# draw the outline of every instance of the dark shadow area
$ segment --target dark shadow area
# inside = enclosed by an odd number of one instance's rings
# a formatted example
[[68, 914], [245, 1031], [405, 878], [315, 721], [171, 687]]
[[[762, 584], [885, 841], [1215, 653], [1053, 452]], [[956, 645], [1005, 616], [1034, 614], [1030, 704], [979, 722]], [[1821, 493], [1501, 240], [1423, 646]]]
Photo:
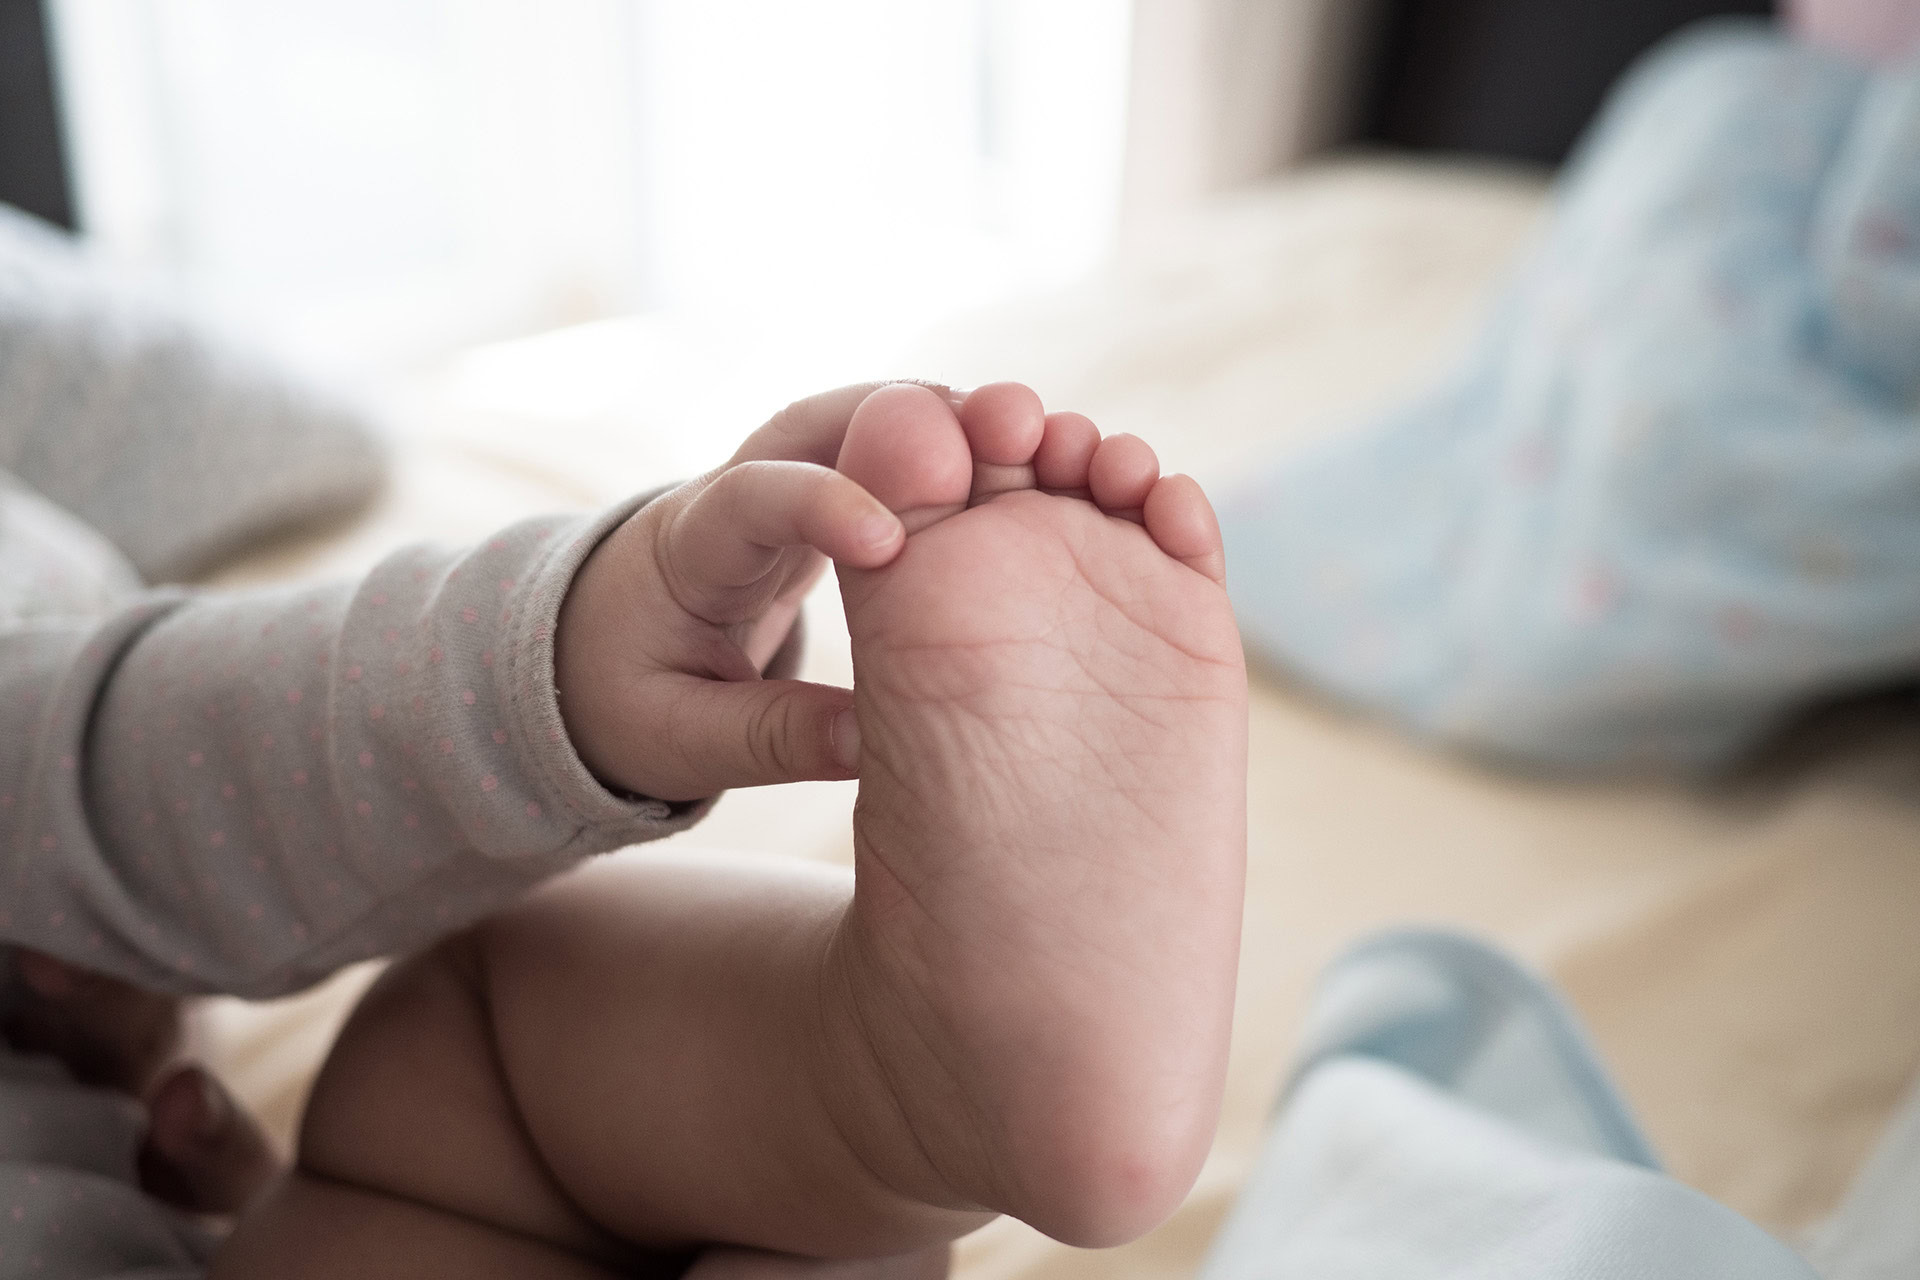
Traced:
[[1772, 16], [1772, 0], [1388, 0], [1369, 91], [1360, 116], [1364, 139], [1421, 151], [1473, 152], [1556, 165], [1563, 161], [1616, 79], [1641, 53], [1683, 25], [1714, 15]]
[[1712, 785], [1714, 794], [1731, 802], [1767, 804], [1787, 794], [1816, 777], [1920, 806], [1920, 680], [1832, 697], [1813, 705], [1795, 717]]
[[59, 118], [47, 20], [41, 0], [0, 0], [0, 200], [72, 231], [77, 226], [64, 139]]

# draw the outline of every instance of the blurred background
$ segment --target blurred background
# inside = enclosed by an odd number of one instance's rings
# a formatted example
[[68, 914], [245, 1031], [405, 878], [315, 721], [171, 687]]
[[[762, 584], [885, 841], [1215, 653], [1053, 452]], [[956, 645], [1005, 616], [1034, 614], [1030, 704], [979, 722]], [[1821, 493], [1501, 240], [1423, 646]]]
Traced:
[[1127, 6], [1106, 0], [827, 0], [817, 4], [479, 0], [355, 0], [326, 6], [222, 0], [59, 0], [48, 8], [58, 121], [68, 150], [71, 219], [116, 263], [165, 278], [218, 314], [313, 360], [376, 370], [471, 343], [609, 315], [670, 310], [804, 313], [833, 326], [896, 327], [1083, 270], [1110, 246], [1118, 202], [1129, 28]]
[[[1217, 191], [1267, 178], [1330, 144], [1359, 138], [1550, 164], [1558, 160], [1615, 73], [1644, 45], [1698, 13], [1768, 6], [1647, 0], [1612, 6], [1525, 6], [1480, 0], [866, 0], [553, 0], [347, 0], [331, 5], [235, 0], [6, 0], [16, 109], [0, 196], [77, 230], [117, 273], [157, 284], [224, 326], [305, 366], [376, 387], [480, 344], [612, 317], [650, 317], [619, 335], [638, 371], [728, 365], [764, 397], [843, 377], [885, 372], [950, 317], [1079, 279], [1122, 244]], [[468, 394], [484, 405], [613, 403], [633, 391], [592, 360], [570, 364], [549, 344], [552, 369], [527, 356], [468, 364]], [[1563, 49], [1549, 72], [1535, 53], [1545, 43]]]

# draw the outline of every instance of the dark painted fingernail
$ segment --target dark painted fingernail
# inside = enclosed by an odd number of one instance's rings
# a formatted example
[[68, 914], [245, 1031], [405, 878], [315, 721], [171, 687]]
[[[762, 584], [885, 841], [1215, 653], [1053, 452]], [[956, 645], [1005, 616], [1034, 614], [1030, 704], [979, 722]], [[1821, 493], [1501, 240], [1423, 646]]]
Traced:
[[196, 1082], [199, 1092], [200, 1110], [193, 1127], [193, 1136], [201, 1144], [210, 1144], [219, 1139], [227, 1127], [231, 1112], [231, 1104], [223, 1088], [208, 1074], [201, 1072]]

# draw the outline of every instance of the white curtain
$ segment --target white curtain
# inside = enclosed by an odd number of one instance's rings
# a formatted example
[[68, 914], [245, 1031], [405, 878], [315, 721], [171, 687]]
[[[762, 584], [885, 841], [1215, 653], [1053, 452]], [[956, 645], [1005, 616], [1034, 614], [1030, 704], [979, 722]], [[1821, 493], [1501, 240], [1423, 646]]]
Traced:
[[1108, 248], [1117, 222], [1127, 89], [1129, 0], [368, 0], [53, 0], [54, 29], [84, 230], [101, 250], [194, 295], [211, 311], [294, 353], [345, 366], [420, 358], [477, 339], [636, 310], [810, 310], [821, 325], [848, 317], [901, 326], [1082, 271]]

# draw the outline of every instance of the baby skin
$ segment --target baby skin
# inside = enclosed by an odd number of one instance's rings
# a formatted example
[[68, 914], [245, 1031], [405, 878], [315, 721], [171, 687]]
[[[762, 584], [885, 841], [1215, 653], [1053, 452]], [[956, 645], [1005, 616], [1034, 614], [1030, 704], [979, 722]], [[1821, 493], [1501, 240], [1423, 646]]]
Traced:
[[[344, 1029], [309, 1101], [296, 1169], [251, 1208], [216, 1261], [215, 1277], [590, 1278], [692, 1272], [703, 1280], [797, 1275], [914, 1277], [944, 1275], [946, 1243], [1004, 1212], [1074, 1246], [1112, 1246], [1153, 1228], [1186, 1194], [1210, 1142], [1223, 1080], [1238, 942], [1244, 853], [1246, 689], [1212, 510], [1190, 478], [1160, 475], [1152, 451], [1006, 384], [976, 390], [955, 408], [927, 388], [897, 383], [867, 395], [828, 452], [835, 478], [784, 472], [801, 497], [750, 504], [767, 529], [741, 540], [705, 539], [670, 595], [726, 634], [756, 664], [776, 648], [810, 570], [783, 548], [800, 543], [835, 555], [854, 650], [857, 733], [839, 716], [821, 749], [856, 761], [855, 874], [801, 863], [651, 854], [602, 862], [387, 974]], [[582, 756], [607, 780], [672, 773], [672, 762], [620, 764], [616, 716], [583, 733]], [[562, 614], [561, 696], [569, 698], [566, 640], [619, 615], [612, 604]], [[899, 526], [882, 539], [865, 502], [886, 508]]]

